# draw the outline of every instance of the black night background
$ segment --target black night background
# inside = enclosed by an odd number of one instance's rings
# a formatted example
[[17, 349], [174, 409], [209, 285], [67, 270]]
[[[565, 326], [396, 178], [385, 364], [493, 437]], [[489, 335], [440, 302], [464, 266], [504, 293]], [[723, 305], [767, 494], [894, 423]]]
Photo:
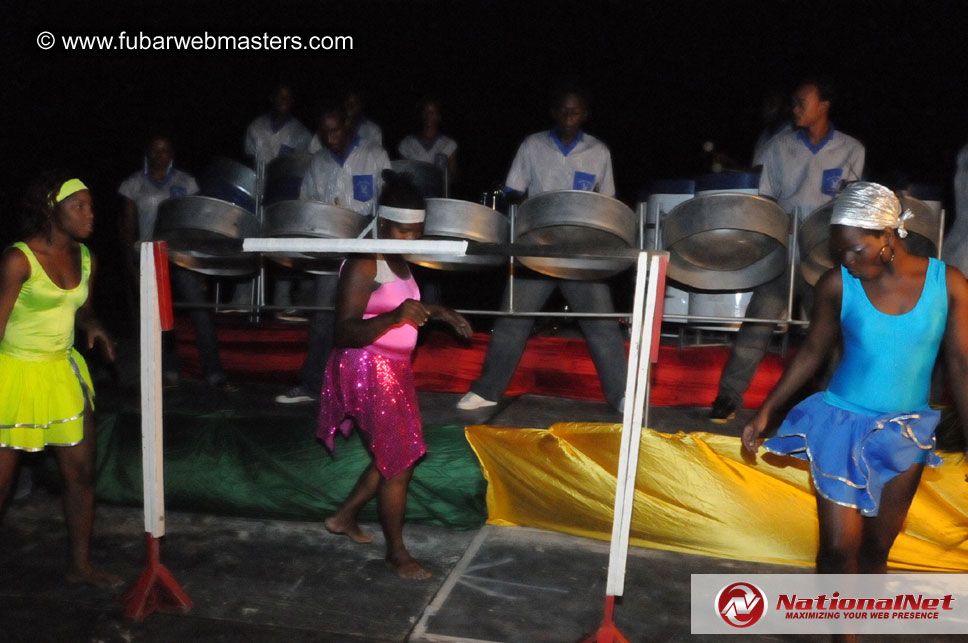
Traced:
[[[619, 198], [632, 205], [652, 178], [692, 178], [703, 169], [702, 142], [709, 141], [740, 164], [746, 164], [760, 129], [759, 110], [764, 93], [777, 86], [790, 91], [800, 76], [819, 71], [833, 78], [839, 94], [831, 115], [835, 125], [866, 144], [868, 177], [891, 184], [909, 180], [942, 185], [949, 191], [956, 151], [968, 138], [964, 84], [968, 78], [964, 21], [957, 2], [790, 1], [662, 2], [615, 0], [558, 1], [318, 1], [152, 2], [60, 2], [4, 0], [3, 17], [3, 156], [0, 177], [0, 241], [9, 242], [15, 232], [15, 207], [28, 181], [42, 169], [67, 166], [93, 187], [98, 218], [94, 249], [108, 267], [116, 251], [117, 186], [140, 165], [145, 142], [155, 131], [171, 134], [176, 146], [176, 166], [196, 175], [217, 155], [241, 159], [245, 125], [267, 109], [270, 87], [281, 79], [293, 84], [298, 118], [314, 130], [319, 108], [353, 86], [365, 90], [367, 115], [382, 126], [388, 151], [416, 126], [415, 99], [427, 93], [442, 98], [444, 132], [458, 140], [463, 177], [457, 196], [472, 200], [502, 180], [518, 143], [525, 135], [551, 125], [547, 106], [549, 86], [560, 77], [579, 77], [592, 92], [591, 117], [585, 128], [612, 148]], [[67, 51], [59, 44], [45, 52], [35, 42], [42, 30], [56, 35], [244, 35], [353, 36], [352, 51]]]

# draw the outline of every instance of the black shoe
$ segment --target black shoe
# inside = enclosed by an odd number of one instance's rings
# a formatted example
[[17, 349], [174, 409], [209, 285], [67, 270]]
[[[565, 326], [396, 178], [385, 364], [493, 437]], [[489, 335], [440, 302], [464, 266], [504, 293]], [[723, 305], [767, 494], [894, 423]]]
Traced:
[[223, 374], [223, 376], [217, 376], [211, 379], [206, 380], [207, 384], [214, 390], [221, 393], [235, 393], [239, 392], [238, 386], [228, 381]]
[[237, 384], [224, 380], [219, 382], [212, 384], [213, 389], [221, 393], [232, 394], [238, 393], [240, 389]]
[[719, 394], [713, 403], [708, 417], [711, 421], [719, 423], [724, 423], [735, 417], [735, 412], [737, 408], [738, 404], [730, 398]]

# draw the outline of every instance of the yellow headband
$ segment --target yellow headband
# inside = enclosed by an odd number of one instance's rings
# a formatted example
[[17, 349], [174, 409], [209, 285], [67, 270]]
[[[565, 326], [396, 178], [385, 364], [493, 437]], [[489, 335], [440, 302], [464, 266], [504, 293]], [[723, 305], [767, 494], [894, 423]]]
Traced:
[[79, 191], [89, 189], [81, 180], [75, 178], [67, 181], [62, 184], [54, 199], [54, 203], [59, 203], [68, 197]]

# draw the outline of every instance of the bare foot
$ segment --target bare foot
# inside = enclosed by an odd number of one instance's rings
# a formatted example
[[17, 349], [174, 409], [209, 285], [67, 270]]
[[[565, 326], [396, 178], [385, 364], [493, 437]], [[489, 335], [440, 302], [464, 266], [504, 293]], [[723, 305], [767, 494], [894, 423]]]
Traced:
[[428, 570], [424, 568], [414, 559], [408, 555], [402, 559], [396, 559], [391, 556], [386, 557], [386, 562], [389, 568], [402, 578], [410, 580], [425, 580], [431, 578], [433, 574]]
[[76, 568], [72, 568], [66, 573], [65, 578], [69, 583], [80, 584], [86, 584], [105, 589], [109, 589], [118, 587], [122, 585], [123, 581], [121, 577], [103, 570], [88, 566], [82, 569]]
[[371, 543], [373, 539], [370, 535], [363, 531], [355, 521], [342, 521], [337, 519], [336, 516], [332, 516], [324, 521], [324, 526], [330, 533], [347, 536], [354, 542], [360, 544]]

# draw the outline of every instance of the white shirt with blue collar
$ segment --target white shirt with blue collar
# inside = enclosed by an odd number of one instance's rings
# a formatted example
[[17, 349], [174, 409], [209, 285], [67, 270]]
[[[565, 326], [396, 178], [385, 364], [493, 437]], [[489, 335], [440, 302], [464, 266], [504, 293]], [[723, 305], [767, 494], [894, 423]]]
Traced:
[[[376, 145], [382, 148], [382, 130], [377, 124], [364, 117], [357, 127], [353, 135], [359, 138], [363, 141], [367, 141]], [[318, 133], [312, 135], [307, 148], [308, 153], [315, 154], [324, 148]]]
[[145, 171], [136, 172], [130, 176], [119, 186], [118, 194], [134, 202], [136, 206], [138, 219], [138, 240], [143, 241], [152, 241], [159, 205], [164, 201], [170, 198], [193, 195], [199, 192], [199, 186], [192, 176], [178, 169], [170, 168], [162, 181], [156, 181]]
[[419, 161], [433, 164], [439, 167], [447, 168], [449, 159], [457, 149], [457, 143], [451, 138], [441, 134], [436, 137], [428, 147], [420, 135], [410, 135], [404, 138], [398, 146], [398, 151], [402, 158], [410, 160]]
[[374, 144], [354, 138], [349, 145], [344, 158], [339, 158], [326, 147], [315, 153], [301, 185], [300, 198], [318, 201], [352, 210], [362, 214], [370, 214], [374, 212], [382, 185], [381, 172], [390, 168], [389, 158], [385, 150]]
[[532, 134], [521, 143], [513, 161], [505, 182], [506, 188], [520, 192], [526, 192], [531, 196], [554, 190], [584, 190], [597, 192], [614, 198], [615, 190], [610, 151], [606, 145], [591, 135], [581, 131], [571, 145], [564, 145], [553, 130]]
[[801, 220], [832, 199], [844, 183], [861, 179], [865, 161], [865, 147], [852, 137], [837, 131], [831, 122], [827, 136], [816, 145], [811, 143], [805, 130], [797, 129], [779, 134], [771, 139], [763, 157], [763, 167], [759, 187], [760, 194], [775, 199], [784, 210], [790, 213], [799, 208]]
[[267, 163], [278, 157], [305, 152], [310, 142], [311, 134], [307, 128], [294, 117], [289, 117], [285, 123], [277, 129], [273, 129], [271, 114], [267, 113], [255, 119], [248, 127], [246, 132], [244, 149], [246, 156], [252, 157], [258, 162]]
[[956, 171], [954, 177], [955, 216], [952, 228], [944, 238], [942, 259], [947, 263], [957, 266], [968, 277], [968, 144], [959, 151], [957, 158]]
[[382, 147], [382, 130], [376, 123], [362, 115], [353, 135], [359, 137], [362, 141], [366, 141]]
[[751, 164], [752, 167], [762, 166], [764, 157], [768, 148], [769, 144], [774, 137], [790, 131], [794, 129], [791, 121], [788, 118], [781, 123], [775, 129], [767, 127], [760, 134], [754, 146]]

